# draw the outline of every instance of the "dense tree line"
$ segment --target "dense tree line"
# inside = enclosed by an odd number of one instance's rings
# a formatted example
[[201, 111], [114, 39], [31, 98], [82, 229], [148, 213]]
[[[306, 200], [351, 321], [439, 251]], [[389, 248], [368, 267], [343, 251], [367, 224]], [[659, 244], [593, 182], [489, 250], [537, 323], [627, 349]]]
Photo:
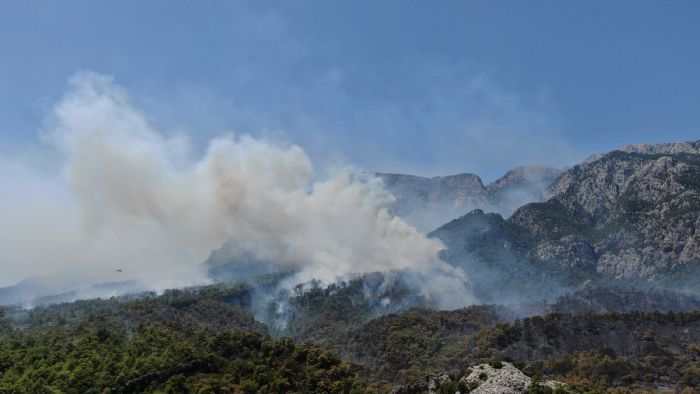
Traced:
[[154, 323], [139, 327], [131, 336], [116, 328], [77, 328], [30, 334], [16, 333], [0, 340], [0, 393], [125, 393], [129, 392], [204, 393], [281, 393], [285, 392], [358, 393], [374, 391], [359, 376], [354, 368], [340, 361], [335, 354], [308, 343], [297, 345], [289, 338], [274, 339], [256, 332], [217, 332], [197, 328], [184, 332], [162, 324]]
[[299, 288], [283, 299], [287, 304], [286, 327], [271, 328], [252, 317], [250, 286], [214, 286], [106, 300], [87, 300], [25, 310], [12, 308], [0, 309], [0, 393], [56, 393], [183, 392], [205, 393], [350, 392], [389, 392], [394, 384], [410, 383], [428, 374], [448, 373], [458, 377], [476, 364], [509, 360], [536, 380], [546, 377], [568, 383], [571, 392], [649, 389], [662, 386], [679, 389], [700, 387], [700, 312], [555, 313], [515, 320], [510, 309], [493, 306], [475, 306], [453, 311], [438, 311], [427, 308], [415, 308], [396, 313], [382, 300], [411, 300], [400, 286], [369, 294], [363, 282], [353, 281], [328, 287]]
[[162, 296], [153, 296], [130, 301], [104, 300], [85, 301], [37, 309], [27, 312], [14, 310], [0, 320], [0, 393], [126, 393], [130, 392], [257, 393], [309, 392], [333, 393], [386, 392], [386, 387], [367, 384], [358, 373], [358, 367], [343, 363], [335, 353], [308, 342], [298, 344], [288, 337], [274, 339], [263, 333], [265, 327], [255, 322], [247, 312], [221, 301], [221, 297], [231, 297], [230, 291], [206, 289], [199, 292], [169, 292]]

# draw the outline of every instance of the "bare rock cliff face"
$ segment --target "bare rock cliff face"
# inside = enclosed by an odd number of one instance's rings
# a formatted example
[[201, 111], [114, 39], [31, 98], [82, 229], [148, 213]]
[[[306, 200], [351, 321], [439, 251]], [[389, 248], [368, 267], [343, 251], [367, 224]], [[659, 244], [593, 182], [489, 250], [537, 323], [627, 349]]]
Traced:
[[[483, 261], [493, 261], [494, 251], [507, 249], [514, 260], [578, 270], [591, 276], [664, 283], [672, 287], [681, 284], [695, 290], [700, 289], [700, 174], [700, 141], [694, 142], [654, 145], [634, 145], [601, 156], [571, 168], [558, 177], [545, 191], [552, 197], [545, 202], [531, 203], [518, 208], [508, 219], [490, 221], [488, 228], [478, 233], [459, 230], [473, 227], [471, 222], [479, 220], [479, 215], [467, 215], [435, 231], [433, 235], [443, 240], [450, 249], [448, 254], [456, 264], [461, 252], [477, 249], [487, 251], [479, 256]], [[500, 236], [487, 238], [482, 235], [495, 233]], [[474, 262], [474, 252], [468, 257]]]
[[402, 174], [374, 173], [384, 182], [384, 186], [394, 195], [396, 201], [391, 208], [393, 214], [400, 216], [410, 224], [423, 231], [429, 231], [474, 209], [481, 209], [488, 212], [495, 212], [507, 217], [517, 208], [529, 202], [544, 201], [547, 196], [547, 187], [561, 174], [561, 170], [545, 166], [522, 166], [509, 171], [503, 177], [485, 186], [480, 177], [469, 173], [429, 178]]
[[[684, 265], [697, 264], [700, 258], [700, 198], [700, 155], [693, 153], [631, 153], [615, 151], [593, 162], [574, 167], [561, 176], [548, 190], [555, 196], [545, 204], [533, 204], [521, 207], [510, 220], [526, 229], [536, 238], [535, 250], [540, 259], [571, 266], [592, 264], [598, 272], [624, 278], [638, 277], [653, 278], [661, 272], [676, 269]], [[677, 145], [669, 143], [669, 147], [657, 150], [678, 151]], [[652, 147], [643, 151], [656, 151]]]
[[509, 171], [502, 177], [488, 185], [487, 188], [490, 197], [502, 208], [496, 212], [504, 216], [508, 216], [519, 207], [530, 202], [543, 201], [550, 197], [548, 190], [549, 186], [563, 173], [563, 170], [547, 166], [520, 166]]
[[423, 231], [428, 231], [439, 226], [453, 218], [458, 217], [471, 210], [482, 206], [489, 205], [488, 193], [481, 180], [477, 175], [466, 173], [457, 175], [429, 178], [403, 174], [375, 173], [383, 182], [385, 187], [397, 199], [390, 209], [391, 213], [401, 217], [410, 224]]

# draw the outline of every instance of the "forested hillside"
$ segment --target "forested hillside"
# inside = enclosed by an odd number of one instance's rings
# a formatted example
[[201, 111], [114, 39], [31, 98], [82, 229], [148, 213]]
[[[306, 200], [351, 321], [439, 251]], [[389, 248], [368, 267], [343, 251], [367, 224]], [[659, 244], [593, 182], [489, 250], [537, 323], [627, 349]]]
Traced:
[[[81, 301], [27, 310], [6, 308], [0, 321], [0, 392], [15, 393], [192, 392], [196, 393], [389, 392], [395, 387], [423, 380], [423, 376], [446, 373], [459, 379], [477, 364], [511, 361], [535, 381], [546, 378], [565, 383], [565, 392], [586, 392], [592, 390], [673, 388], [679, 390], [700, 385], [700, 312], [554, 313], [518, 319], [514, 307], [476, 306], [454, 311], [437, 311], [420, 307], [375, 318], [371, 303], [361, 302], [359, 281], [343, 285], [300, 292], [289, 299], [293, 311], [285, 328], [275, 327], [276, 339], [268, 335], [272, 327], [254, 320], [250, 303], [245, 300], [252, 288], [216, 286], [106, 300]], [[646, 297], [665, 307], [689, 306], [687, 298], [649, 293]], [[579, 294], [578, 301], [609, 299], [632, 296], [630, 292]], [[564, 297], [550, 308], [564, 309], [571, 301]], [[455, 379], [445, 383], [441, 392], [458, 387]], [[533, 386], [533, 390], [548, 390], [545, 386]]]
[[266, 326], [256, 322], [247, 311], [229, 304], [231, 297], [240, 296], [245, 289], [206, 288], [195, 291], [173, 291], [161, 296], [149, 296], [132, 300], [82, 301], [26, 311], [4, 309], [0, 337], [0, 393], [126, 393], [159, 392], [174, 393], [193, 392], [200, 393], [367, 392], [387, 392], [386, 386], [368, 384], [359, 373], [362, 368], [341, 362], [337, 354], [310, 343], [296, 343], [290, 338], [274, 339], [265, 334]]

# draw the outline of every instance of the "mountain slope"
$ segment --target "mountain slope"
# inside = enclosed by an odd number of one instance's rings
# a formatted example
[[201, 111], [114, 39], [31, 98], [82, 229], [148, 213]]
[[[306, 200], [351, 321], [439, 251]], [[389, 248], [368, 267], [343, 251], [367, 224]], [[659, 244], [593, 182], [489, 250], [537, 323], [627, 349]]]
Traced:
[[545, 166], [522, 166], [508, 171], [503, 177], [485, 186], [480, 177], [474, 174], [466, 173], [456, 175], [427, 178], [412, 175], [381, 173], [374, 174], [384, 181], [384, 186], [394, 195], [396, 201], [391, 208], [392, 213], [399, 216], [422, 231], [429, 231], [473, 209], [482, 209], [489, 212], [496, 212], [508, 217], [518, 207], [526, 203], [545, 200], [547, 187], [561, 174], [561, 170]]
[[392, 193], [396, 200], [390, 209], [391, 213], [401, 217], [410, 224], [423, 231], [428, 231], [451, 219], [477, 207], [488, 205], [488, 192], [479, 177], [474, 174], [466, 173], [457, 175], [427, 178], [411, 175], [379, 173], [375, 173], [383, 182], [386, 189]]
[[528, 204], [519, 208], [507, 219], [491, 215], [486, 221], [481, 213], [471, 213], [436, 230], [433, 235], [444, 241], [449, 249], [446, 255], [454, 265], [476, 259], [480, 264], [507, 256], [518, 263], [544, 267], [554, 265], [589, 276], [633, 280], [697, 289], [700, 280], [695, 273], [700, 271], [700, 226], [700, 156], [698, 151], [699, 142], [652, 146], [630, 146], [576, 166], [563, 173], [546, 191], [553, 196], [547, 202]]
[[687, 153], [655, 154], [628, 153], [619, 151], [611, 153], [598, 160], [569, 170], [550, 187], [554, 197], [546, 203], [528, 205], [519, 209], [509, 220], [526, 229], [534, 243], [534, 249], [539, 259], [563, 264], [590, 265], [599, 272], [616, 277], [658, 279], [665, 274], [681, 268], [697, 265], [700, 258], [700, 234], [695, 230], [700, 227], [700, 155]]

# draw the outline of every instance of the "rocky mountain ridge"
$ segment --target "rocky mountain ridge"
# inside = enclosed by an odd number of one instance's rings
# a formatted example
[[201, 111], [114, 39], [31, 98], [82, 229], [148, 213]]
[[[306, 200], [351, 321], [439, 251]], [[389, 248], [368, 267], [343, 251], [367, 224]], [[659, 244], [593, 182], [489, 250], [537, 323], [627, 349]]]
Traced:
[[508, 216], [518, 207], [528, 202], [543, 201], [547, 196], [546, 189], [562, 171], [549, 166], [521, 166], [508, 171], [505, 175], [486, 186], [478, 175], [467, 173], [448, 176], [425, 177], [403, 174], [373, 173], [384, 182], [384, 186], [395, 196], [396, 200], [390, 211], [423, 231], [429, 231], [473, 209], [481, 209], [491, 212], [497, 212], [504, 216]]
[[632, 144], [624, 146], [618, 150], [629, 153], [658, 154], [676, 154], [680, 153], [693, 154], [700, 154], [700, 140], [696, 141], [678, 142], [655, 144]]
[[446, 257], [456, 264], [475, 259], [482, 262], [508, 258], [541, 266], [549, 264], [593, 277], [597, 275], [626, 280], [640, 280], [661, 283], [683, 279], [692, 288], [698, 285], [697, 276], [691, 274], [700, 268], [700, 210], [700, 142], [654, 145], [632, 145], [568, 169], [546, 189], [551, 198], [544, 202], [527, 204], [517, 209], [508, 219], [475, 211], [439, 228], [432, 235], [444, 240], [449, 249]]

